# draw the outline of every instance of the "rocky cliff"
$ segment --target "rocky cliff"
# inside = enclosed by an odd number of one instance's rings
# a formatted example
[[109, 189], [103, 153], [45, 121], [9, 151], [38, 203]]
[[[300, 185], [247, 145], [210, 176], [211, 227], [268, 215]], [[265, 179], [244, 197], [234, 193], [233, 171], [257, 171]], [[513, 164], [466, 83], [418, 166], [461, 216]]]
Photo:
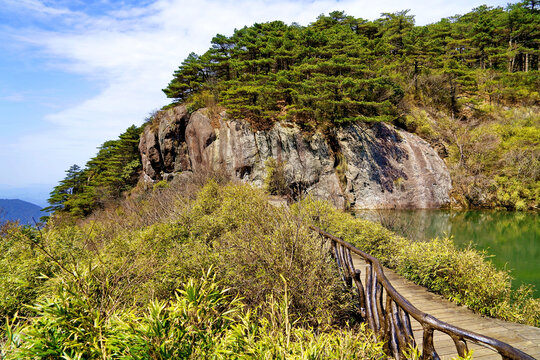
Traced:
[[254, 131], [246, 121], [229, 119], [224, 112], [211, 118], [205, 108], [189, 114], [185, 106], [178, 106], [159, 113], [151, 124], [144, 129], [139, 146], [143, 164], [143, 177], [145, 182], [155, 182], [163, 179], [170, 180], [176, 176], [208, 171], [223, 171], [232, 177], [262, 187], [267, 173], [266, 165], [269, 158], [274, 158], [278, 164], [282, 164], [287, 184], [293, 191], [307, 192], [319, 198], [331, 200], [338, 206], [348, 205], [354, 208], [435, 208], [444, 206], [449, 202], [450, 176], [444, 162], [427, 142], [414, 135], [386, 124], [349, 124], [337, 129], [331, 137], [317, 133], [307, 134], [291, 123], [278, 123], [270, 130]]

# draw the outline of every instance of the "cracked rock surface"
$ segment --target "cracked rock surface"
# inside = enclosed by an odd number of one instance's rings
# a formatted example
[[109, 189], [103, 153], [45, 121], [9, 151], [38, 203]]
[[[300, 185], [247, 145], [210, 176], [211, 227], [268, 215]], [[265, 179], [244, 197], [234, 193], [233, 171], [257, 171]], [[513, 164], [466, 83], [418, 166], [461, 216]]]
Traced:
[[427, 142], [415, 135], [386, 124], [350, 124], [337, 128], [332, 140], [319, 133], [307, 134], [292, 123], [276, 123], [270, 130], [253, 131], [248, 121], [229, 119], [224, 112], [211, 119], [206, 108], [189, 114], [185, 106], [181, 105], [159, 113], [153, 124], [146, 127], [139, 144], [143, 165], [143, 179], [148, 183], [199, 172], [224, 172], [230, 177], [262, 187], [267, 173], [265, 163], [271, 157], [283, 163], [287, 184], [292, 190], [306, 192], [318, 198], [329, 200], [339, 207], [349, 206], [360, 209], [405, 208], [438, 208], [448, 204], [451, 185], [450, 175], [444, 162]]

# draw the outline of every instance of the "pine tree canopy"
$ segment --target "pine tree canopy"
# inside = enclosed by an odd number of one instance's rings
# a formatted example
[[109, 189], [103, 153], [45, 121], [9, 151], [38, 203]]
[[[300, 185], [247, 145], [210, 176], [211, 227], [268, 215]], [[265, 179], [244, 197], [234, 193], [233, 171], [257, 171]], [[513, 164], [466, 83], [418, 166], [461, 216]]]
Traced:
[[[213, 102], [222, 105], [232, 117], [248, 119], [257, 128], [269, 127], [275, 121], [283, 119], [296, 122], [302, 126], [330, 127], [334, 124], [355, 121], [395, 121], [403, 115], [404, 99], [430, 99], [431, 103], [457, 115], [462, 103], [475, 96], [484, 96], [499, 102], [528, 99], [538, 103], [540, 52], [540, 8], [535, 0], [529, 0], [502, 7], [479, 6], [467, 14], [450, 17], [426, 26], [415, 26], [414, 17], [406, 10], [393, 13], [383, 13], [379, 19], [372, 21], [351, 17], [340, 11], [320, 16], [308, 26], [290, 25], [277, 21], [254, 25], [237, 30], [230, 36], [218, 34], [213, 38], [210, 49], [201, 56], [192, 53], [180, 65], [164, 93], [178, 102], [191, 102], [202, 90], [213, 95]], [[489, 84], [482, 80], [481, 71], [494, 73]], [[527, 73], [528, 81], [523, 81], [516, 73]]]

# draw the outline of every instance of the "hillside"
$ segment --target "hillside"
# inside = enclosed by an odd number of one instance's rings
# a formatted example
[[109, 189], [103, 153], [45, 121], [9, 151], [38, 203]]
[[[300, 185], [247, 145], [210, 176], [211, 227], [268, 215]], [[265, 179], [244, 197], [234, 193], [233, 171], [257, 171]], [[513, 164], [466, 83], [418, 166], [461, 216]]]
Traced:
[[41, 211], [41, 207], [31, 203], [17, 199], [0, 199], [0, 222], [7, 221], [17, 221], [22, 224], [34, 225], [35, 222], [39, 222], [39, 218], [47, 214]]
[[[427, 26], [415, 26], [413, 16], [406, 11], [383, 14], [373, 21], [352, 17], [338, 11], [320, 16], [308, 26], [290, 25], [277, 21], [244, 27], [227, 36], [219, 34], [214, 37], [210, 49], [201, 55], [190, 54], [182, 63], [164, 91], [174, 102], [148, 118], [141, 128], [131, 127], [118, 139], [105, 142], [97, 155], [82, 168], [76, 166], [69, 169], [66, 177], [51, 194], [49, 209], [83, 217], [128, 193], [142, 177], [151, 182], [158, 182], [168, 176], [163, 167], [168, 162], [199, 161], [174, 156], [183, 153], [186, 134], [181, 131], [169, 138], [167, 124], [159, 123], [169, 109], [184, 105], [189, 115], [203, 109], [216, 133], [222, 117], [247, 123], [252, 132], [274, 130], [278, 123], [285, 128], [297, 128], [304, 138], [322, 136], [329, 147], [326, 162], [332, 164], [336, 179], [332, 187], [344, 194], [357, 187], [352, 169], [368, 170], [382, 158], [375, 153], [368, 156], [367, 165], [350, 164], [339, 146], [338, 135], [348, 128], [371, 129], [382, 123], [414, 133], [427, 141], [444, 161], [451, 177], [450, 206], [458, 208], [503, 208], [513, 210], [537, 209], [540, 202], [540, 55], [540, 11], [535, 1], [525, 1], [502, 7], [481, 6], [464, 15], [454, 15]], [[141, 132], [148, 130], [171, 149], [167, 154], [156, 154], [160, 175], [146, 177], [137, 146]], [[387, 192], [407, 188], [406, 178], [393, 170], [382, 176], [376, 171], [366, 175], [384, 185], [380, 191]], [[309, 188], [313, 183], [299, 186], [297, 179], [286, 174], [284, 192], [292, 193], [300, 188]], [[389, 153], [396, 153], [393, 142], [386, 142]], [[355, 203], [359, 197], [355, 192], [346, 202]], [[198, 167], [193, 164], [174, 170]], [[272, 155], [279, 168], [281, 160]], [[239, 176], [245, 172], [239, 167]]]
[[191, 54], [180, 66], [164, 92], [176, 101], [187, 102], [192, 111], [200, 107], [223, 107], [231, 117], [247, 119], [255, 129], [264, 129], [279, 121], [293, 122], [308, 132], [316, 129], [331, 138], [339, 128], [349, 123], [389, 122], [420, 135], [436, 147], [450, 169], [453, 182], [453, 207], [501, 207], [519, 210], [537, 208], [540, 200], [540, 75], [540, 11], [533, 0], [502, 7], [481, 6], [464, 15], [456, 15], [426, 26], [414, 26], [414, 16], [405, 11], [383, 14], [373, 22], [336, 12], [321, 16], [306, 28], [277, 21], [245, 27], [234, 32], [233, 36], [216, 35], [208, 51], [201, 55]]
[[[43, 230], [8, 225], [0, 228], [0, 352], [3, 359], [75, 358], [146, 359], [235, 358], [326, 359], [381, 359], [385, 348], [383, 342], [374, 340], [362, 319], [355, 301], [356, 292], [344, 290], [340, 275], [328, 250], [309, 226], [314, 224], [342, 237], [381, 259], [384, 264], [442, 294], [483, 314], [537, 326], [540, 322], [540, 300], [532, 298], [529, 287], [511, 291], [509, 272], [496, 270], [484, 255], [471, 249], [457, 250], [450, 239], [413, 243], [397, 236], [379, 224], [357, 219], [325, 203], [307, 199], [288, 208], [270, 206], [267, 193], [248, 185], [236, 184], [219, 185], [216, 181], [198, 177], [176, 185], [156, 187], [153, 191], [138, 194], [76, 223], [60, 216], [54, 216]], [[422, 276], [427, 266], [430, 276]]]

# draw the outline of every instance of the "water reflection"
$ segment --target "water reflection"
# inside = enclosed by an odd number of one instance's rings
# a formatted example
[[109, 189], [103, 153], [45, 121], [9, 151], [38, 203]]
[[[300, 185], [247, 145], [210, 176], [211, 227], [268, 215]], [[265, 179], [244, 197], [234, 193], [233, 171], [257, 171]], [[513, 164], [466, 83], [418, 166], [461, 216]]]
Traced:
[[515, 280], [513, 286], [517, 287], [523, 282], [532, 284], [536, 286], [535, 296], [540, 297], [540, 221], [539, 213], [492, 211], [465, 211], [461, 212], [441, 210], [366, 210], [355, 212], [358, 217], [380, 222], [385, 226], [408, 238], [420, 241], [424, 241], [439, 236], [452, 235], [457, 246], [464, 247], [471, 243], [478, 249], [484, 249], [490, 255], [494, 256], [490, 259], [497, 267], [510, 269]]

